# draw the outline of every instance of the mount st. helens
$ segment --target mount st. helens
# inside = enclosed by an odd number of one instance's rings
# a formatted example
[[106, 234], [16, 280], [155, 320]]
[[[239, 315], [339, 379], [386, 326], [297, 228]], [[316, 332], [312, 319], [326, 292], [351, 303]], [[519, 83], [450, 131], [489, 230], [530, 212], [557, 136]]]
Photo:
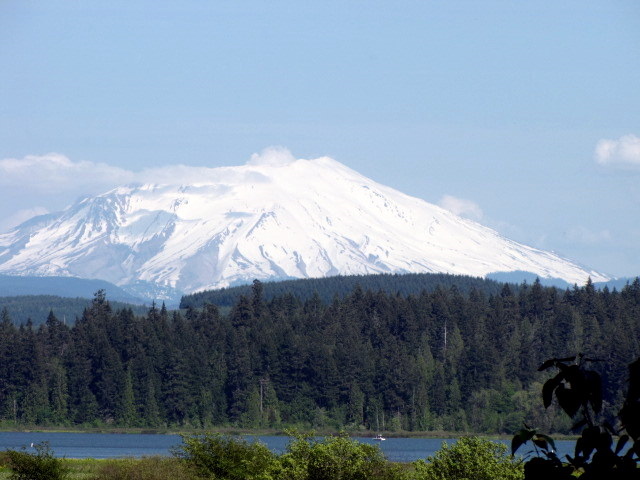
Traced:
[[587, 270], [554, 254], [516, 243], [479, 224], [457, 216], [444, 209], [375, 182], [327, 157], [316, 159], [261, 164], [255, 161], [243, 166], [211, 169], [196, 182], [185, 185], [155, 184], [122, 187], [80, 201], [60, 213], [36, 217], [0, 236], [0, 273], [12, 275], [65, 276], [103, 279], [136, 292], [155, 290], [149, 296], [162, 299], [163, 288], [191, 292], [268, 279], [321, 277], [342, 274], [437, 272], [482, 276], [493, 272], [528, 271], [545, 278], [559, 278], [582, 285], [590, 275], [595, 282], [609, 279], [604, 275]]

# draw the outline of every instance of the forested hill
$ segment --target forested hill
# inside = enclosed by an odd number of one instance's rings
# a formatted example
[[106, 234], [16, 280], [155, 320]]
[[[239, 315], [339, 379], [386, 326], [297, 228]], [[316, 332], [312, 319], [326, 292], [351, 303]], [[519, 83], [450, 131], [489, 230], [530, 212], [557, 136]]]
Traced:
[[461, 431], [514, 433], [525, 422], [543, 431], [570, 431], [570, 422], [543, 407], [539, 391], [549, 374], [536, 369], [544, 360], [580, 353], [603, 360], [595, 365], [604, 378], [604, 402], [618, 408], [627, 376], [627, 364], [640, 356], [640, 279], [618, 291], [596, 290], [592, 284], [567, 290], [544, 287], [538, 282], [512, 290], [507, 284], [494, 296], [473, 288], [465, 295], [457, 288], [441, 288], [407, 296], [355, 288], [347, 296], [323, 303], [317, 295], [305, 302], [289, 294], [265, 300], [260, 282], [254, 283], [250, 296], [241, 296], [225, 316], [212, 304], [183, 314], [153, 307], [142, 317], [127, 309], [116, 311], [100, 291], [75, 325], [66, 325], [51, 314], [41, 327], [15, 326], [5, 312], [0, 321], [0, 427], [19, 428], [36, 425], [192, 426], [210, 428], [215, 426], [324, 428], [341, 429]]
[[[8, 296], [0, 297], [0, 312], [5, 310], [15, 325], [26, 324], [30, 319], [35, 326], [44, 323], [49, 313], [53, 312], [55, 316], [65, 323], [71, 324], [75, 323], [76, 319], [81, 317], [85, 309], [91, 306], [92, 300], [87, 298], [69, 298], [50, 295], [21, 295], [17, 296]], [[133, 305], [120, 302], [111, 302], [112, 307], [115, 309], [131, 308], [134, 313], [138, 315], [144, 315], [148, 311], [149, 307], [140, 305]]]
[[[380, 291], [392, 294], [398, 293], [402, 295], [418, 294], [424, 291], [431, 292], [438, 288], [448, 289], [454, 286], [462, 293], [466, 294], [472, 289], [481, 291], [486, 295], [494, 295], [500, 292], [502, 283], [477, 277], [459, 275], [432, 273], [409, 273], [405, 274], [386, 274], [337, 276], [322, 278], [299, 279], [262, 283], [265, 299], [270, 300], [277, 297], [289, 294], [303, 301], [310, 299], [317, 293], [321, 301], [329, 304], [335, 296], [343, 298], [354, 290], [357, 285], [366, 291]], [[200, 308], [206, 303], [222, 306], [230, 306], [237, 302], [238, 298], [242, 295], [251, 295], [251, 285], [243, 285], [224, 289], [204, 291], [183, 296], [179, 308]]]
[[0, 274], [0, 297], [43, 295], [71, 298], [91, 298], [96, 291], [101, 290], [108, 292], [110, 299], [131, 304], [140, 304], [144, 303], [143, 299], [134, 296], [115, 285], [104, 280], [54, 276], [20, 276]]

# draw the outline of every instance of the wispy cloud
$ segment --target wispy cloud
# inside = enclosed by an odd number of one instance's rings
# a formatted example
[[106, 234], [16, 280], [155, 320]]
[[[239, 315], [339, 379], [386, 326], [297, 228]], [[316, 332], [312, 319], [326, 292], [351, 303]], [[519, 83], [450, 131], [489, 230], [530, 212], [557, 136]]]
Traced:
[[580, 244], [592, 245], [608, 243], [612, 240], [612, 236], [609, 230], [605, 229], [597, 231], [593, 231], [583, 226], [577, 226], [569, 229], [565, 232], [564, 236], [567, 241]]
[[597, 143], [594, 154], [596, 162], [601, 165], [606, 166], [640, 168], [640, 138], [632, 134], [627, 134], [615, 140], [607, 139], [602, 139]]
[[481, 220], [484, 214], [478, 204], [470, 200], [460, 198], [449, 195], [444, 195], [439, 202], [439, 206], [457, 215], [474, 220]]
[[0, 186], [22, 188], [27, 188], [34, 192], [45, 193], [58, 193], [64, 191], [82, 189], [89, 191], [113, 185], [130, 183], [134, 176], [133, 172], [106, 164], [87, 161], [74, 162], [64, 155], [54, 153], [42, 155], [30, 155], [21, 159], [9, 158], [0, 160]]
[[[31, 155], [20, 158], [6, 158], [0, 160], [0, 186], [24, 189], [43, 194], [54, 194], [69, 191], [76, 191], [80, 194], [97, 193], [116, 186], [133, 183], [163, 183], [194, 184], [210, 181], [238, 182], [249, 181], [257, 182], [264, 181], [264, 176], [252, 169], [241, 170], [225, 167], [199, 167], [178, 164], [145, 169], [137, 172], [103, 163], [87, 161], [74, 161], [64, 155], [56, 153], [49, 153], [44, 155]], [[258, 153], [253, 154], [247, 165], [252, 166], [288, 164], [297, 159], [284, 147], [269, 147]]]
[[272, 146], [264, 149], [259, 153], [254, 153], [248, 163], [250, 165], [271, 165], [275, 166], [280, 165], [286, 165], [295, 161], [296, 159], [293, 155], [287, 148], [279, 146]]
[[8, 158], [0, 159], [0, 195], [4, 194], [0, 203], [0, 232], [5, 231], [36, 215], [61, 210], [80, 196], [100, 194], [118, 186], [130, 184], [171, 184], [194, 185], [210, 182], [231, 184], [248, 182], [259, 183], [268, 180], [260, 171], [260, 166], [287, 164], [297, 159], [284, 147], [268, 147], [261, 152], [252, 155], [245, 168], [191, 166], [179, 164], [149, 168], [139, 171], [135, 171], [103, 163], [82, 160], [76, 161], [58, 153], [50, 153], [42, 155], [29, 155], [22, 158]]
[[24, 209], [17, 211], [13, 214], [5, 218], [0, 218], [0, 232], [8, 230], [36, 216], [42, 215], [50, 213], [48, 209], [41, 206], [37, 206], [32, 208]]

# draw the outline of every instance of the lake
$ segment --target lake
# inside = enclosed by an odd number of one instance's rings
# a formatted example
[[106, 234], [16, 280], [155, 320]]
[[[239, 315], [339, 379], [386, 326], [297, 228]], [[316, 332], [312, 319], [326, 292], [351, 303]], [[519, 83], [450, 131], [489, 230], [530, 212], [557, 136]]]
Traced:
[[[31, 445], [47, 441], [56, 456], [71, 458], [94, 458], [98, 459], [124, 457], [139, 457], [156, 455], [171, 456], [171, 449], [181, 444], [180, 435], [145, 434], [63, 433], [39, 432], [0, 432], [0, 450], [26, 448], [27, 452], [36, 452]], [[392, 461], [407, 462], [425, 458], [432, 455], [441, 448], [442, 442], [455, 443], [454, 439], [400, 438], [390, 438], [381, 442], [368, 438], [355, 437], [359, 442], [379, 445], [387, 458]], [[261, 441], [277, 454], [283, 452], [291, 439], [287, 436], [248, 436], [247, 438]], [[556, 445], [560, 454], [572, 453], [575, 441], [557, 441]], [[527, 448], [521, 447], [519, 453], [523, 454], [527, 453]], [[510, 445], [509, 441], [504, 440], [503, 443]]]

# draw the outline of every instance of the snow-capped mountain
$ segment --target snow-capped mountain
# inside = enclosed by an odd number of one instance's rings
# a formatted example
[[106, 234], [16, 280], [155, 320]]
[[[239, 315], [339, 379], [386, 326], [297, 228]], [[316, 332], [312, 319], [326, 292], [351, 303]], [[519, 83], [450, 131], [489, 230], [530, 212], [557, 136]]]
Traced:
[[514, 242], [477, 223], [457, 216], [439, 207], [377, 183], [329, 158], [294, 160], [284, 162], [250, 162], [244, 166], [210, 169], [197, 182], [186, 185], [158, 184], [120, 187], [98, 196], [83, 199], [62, 212], [33, 218], [0, 237], [0, 273], [16, 275], [65, 276], [102, 279], [138, 291], [145, 286], [190, 292], [264, 279], [319, 277], [342, 274], [437, 272], [484, 276], [492, 272], [524, 271], [581, 284], [590, 276], [595, 281], [605, 281], [609, 277], [585, 269], [559, 256]]

